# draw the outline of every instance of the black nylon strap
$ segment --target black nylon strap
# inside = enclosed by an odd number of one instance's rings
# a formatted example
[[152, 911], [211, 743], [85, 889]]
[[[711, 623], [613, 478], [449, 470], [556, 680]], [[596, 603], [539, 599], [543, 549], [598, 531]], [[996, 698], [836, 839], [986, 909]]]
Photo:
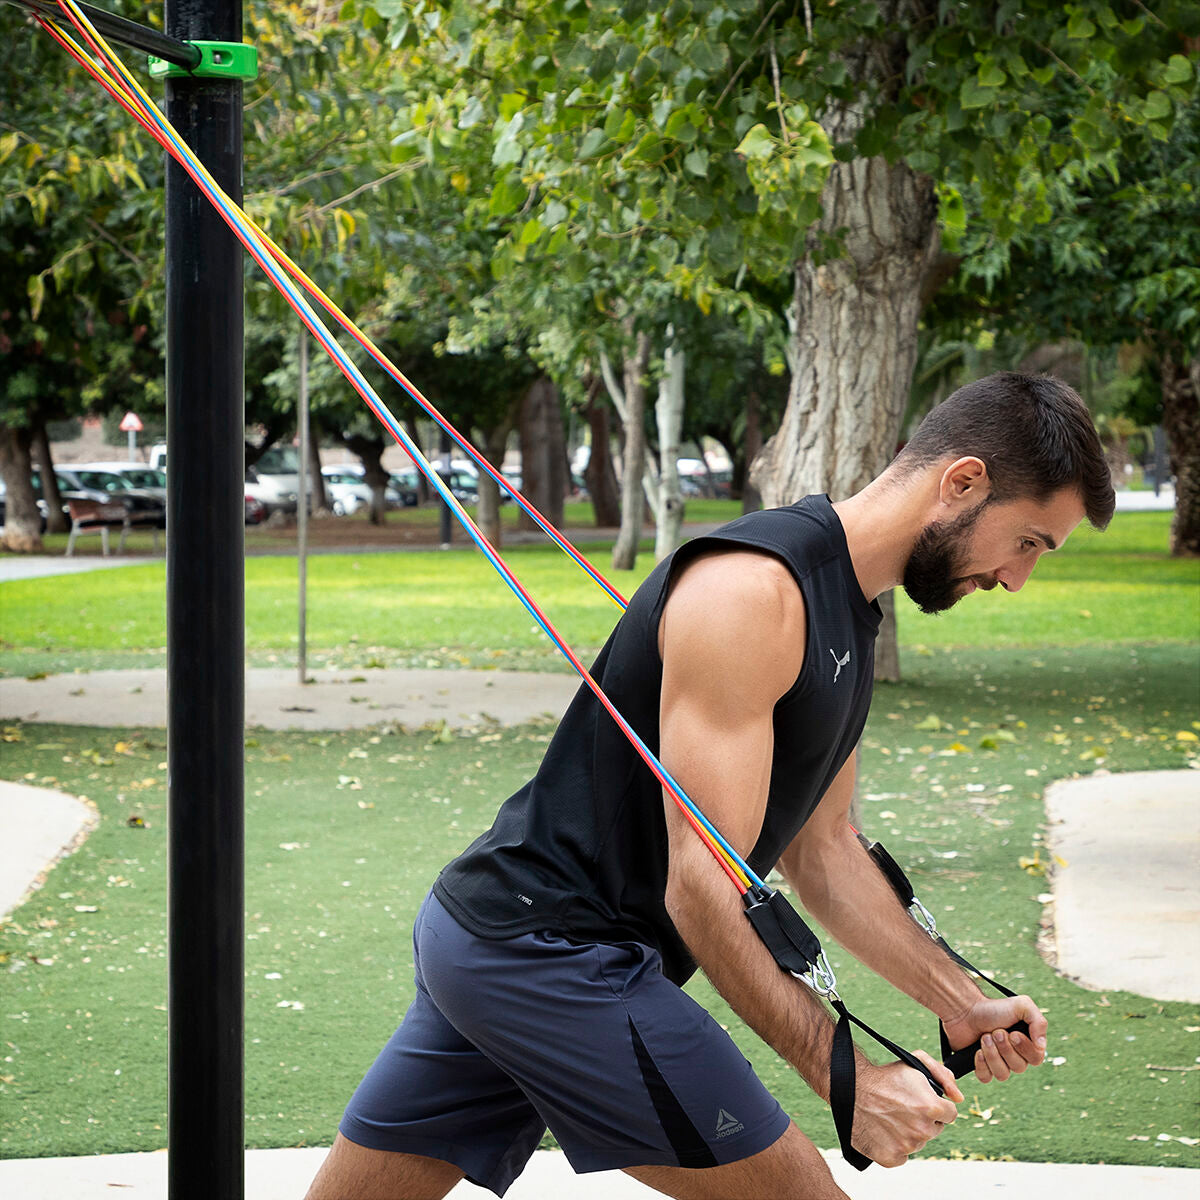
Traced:
[[[879, 867], [906, 909], [912, 904], [915, 894], [910, 881], [891, 855], [877, 842], [872, 843], [859, 832], [858, 838]], [[940, 1044], [943, 1063], [958, 1079], [973, 1071], [975, 1055], [982, 1048], [981, 1040], [958, 1050], [951, 1049], [944, 1027], [939, 1023]], [[935, 942], [956, 964], [987, 983], [1004, 996], [1013, 998], [1016, 993], [987, 975], [953, 948], [941, 935], [936, 935]], [[1009, 1027], [1008, 1032], [1030, 1036], [1027, 1022], [1020, 1021]]]
[[785, 897], [777, 891], [753, 888], [744, 896], [745, 912], [756, 932], [781, 968], [801, 976], [816, 964], [821, 950], [819, 941]]
[[880, 843], [876, 842], [868, 846], [868, 851], [882, 871], [905, 908], [911, 905], [915, 896], [914, 890], [904, 871]]
[[853, 1038], [849, 1020], [843, 1011], [839, 1016], [834, 1032], [830, 1063], [830, 1106], [843, 1157], [855, 1170], [864, 1171], [873, 1161], [852, 1146], [852, 1141], [856, 1088], [856, 1068]]

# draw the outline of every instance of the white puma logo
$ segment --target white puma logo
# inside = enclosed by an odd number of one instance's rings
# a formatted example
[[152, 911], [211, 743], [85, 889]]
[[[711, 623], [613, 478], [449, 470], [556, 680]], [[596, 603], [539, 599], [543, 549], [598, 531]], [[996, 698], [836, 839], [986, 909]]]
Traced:
[[840, 674], [841, 669], [849, 663], [851, 654], [848, 649], [842, 658], [838, 658], [834, 650], [830, 647], [830, 654], [834, 657], [837, 667], [833, 681], [836, 683]]

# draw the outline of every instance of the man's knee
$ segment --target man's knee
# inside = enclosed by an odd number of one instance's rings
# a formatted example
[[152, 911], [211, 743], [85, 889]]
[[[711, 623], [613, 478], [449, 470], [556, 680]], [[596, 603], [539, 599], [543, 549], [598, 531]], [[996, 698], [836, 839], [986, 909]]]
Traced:
[[309, 1189], [305, 1200], [395, 1200], [398, 1196], [410, 1200], [441, 1200], [463, 1177], [463, 1172], [452, 1164], [427, 1157], [369, 1149], [352, 1142], [339, 1133], [330, 1152]]

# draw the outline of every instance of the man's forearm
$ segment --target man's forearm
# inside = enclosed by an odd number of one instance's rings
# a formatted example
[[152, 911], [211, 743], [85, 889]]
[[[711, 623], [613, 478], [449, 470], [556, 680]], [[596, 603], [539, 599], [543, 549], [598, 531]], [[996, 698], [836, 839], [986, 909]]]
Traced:
[[829, 1070], [834, 1026], [824, 1005], [806, 985], [781, 969], [746, 919], [740, 898], [711, 860], [697, 862], [681, 872], [668, 892], [667, 903], [673, 922], [704, 973], [739, 1016], [797, 1070], [815, 1092], [829, 1101]]
[[782, 867], [807, 911], [844, 947], [863, 963], [945, 1021], [958, 1017], [982, 997], [978, 988], [906, 913], [884, 876], [847, 824], [843, 829], [817, 844], [797, 846]]

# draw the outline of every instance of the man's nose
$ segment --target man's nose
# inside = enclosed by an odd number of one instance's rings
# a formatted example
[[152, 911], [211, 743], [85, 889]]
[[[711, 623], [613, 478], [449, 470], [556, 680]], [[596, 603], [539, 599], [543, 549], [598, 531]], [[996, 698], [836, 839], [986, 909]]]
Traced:
[[1034, 563], [1028, 563], [1001, 568], [996, 574], [997, 581], [1009, 592], [1019, 592], [1032, 573]]

